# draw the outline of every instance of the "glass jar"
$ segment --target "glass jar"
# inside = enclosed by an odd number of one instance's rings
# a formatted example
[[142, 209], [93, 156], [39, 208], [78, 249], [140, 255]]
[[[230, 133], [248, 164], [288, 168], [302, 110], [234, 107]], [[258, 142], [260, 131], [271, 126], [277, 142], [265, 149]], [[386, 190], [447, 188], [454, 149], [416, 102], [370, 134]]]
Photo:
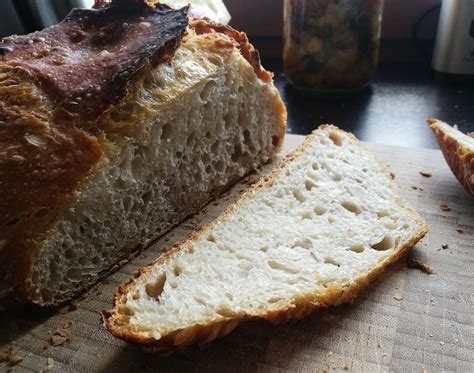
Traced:
[[306, 90], [323, 93], [332, 92], [346, 92], [357, 91], [369, 83], [375, 74], [377, 68], [382, 14], [383, 0], [284, 0], [284, 71], [286, 76], [296, 87]]

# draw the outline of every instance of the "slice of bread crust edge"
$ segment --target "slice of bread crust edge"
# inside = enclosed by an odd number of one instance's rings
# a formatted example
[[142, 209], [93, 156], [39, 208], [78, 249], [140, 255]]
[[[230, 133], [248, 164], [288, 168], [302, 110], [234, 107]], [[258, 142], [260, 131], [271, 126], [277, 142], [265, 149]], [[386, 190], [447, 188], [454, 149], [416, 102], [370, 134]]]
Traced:
[[239, 200], [227, 208], [225, 212], [214, 221], [191, 235], [186, 241], [176, 244], [167, 252], [162, 255], [151, 265], [139, 269], [130, 280], [120, 286], [115, 292], [112, 310], [102, 310], [103, 325], [115, 336], [127, 341], [139, 344], [148, 352], [169, 353], [193, 344], [206, 344], [233, 331], [240, 323], [252, 319], [265, 319], [273, 323], [281, 323], [294, 319], [299, 319], [314, 311], [351, 302], [392, 263], [404, 256], [413, 246], [427, 234], [428, 226], [416, 211], [399, 198], [397, 202], [413, 217], [419, 227], [417, 231], [410, 239], [398, 243], [394, 254], [380, 262], [372, 271], [361, 276], [345, 288], [335, 284], [329, 284], [324, 293], [314, 294], [302, 294], [293, 300], [293, 305], [255, 315], [237, 315], [231, 318], [220, 317], [207, 324], [198, 324], [163, 335], [158, 338], [145, 336], [132, 327], [118, 323], [118, 307], [131, 287], [135, 284], [140, 276], [152, 270], [154, 266], [162, 264], [179, 252], [184, 243], [193, 239], [224, 219], [230, 212], [238, 208], [242, 201], [249, 198], [261, 188], [269, 184], [276, 175], [280, 173], [294, 160], [301, 156], [316, 135], [321, 131], [334, 131], [343, 133], [349, 136], [352, 143], [358, 145], [377, 162], [385, 167], [380, 160], [351, 134], [341, 130], [335, 126], [326, 124], [321, 126], [305, 139], [304, 143], [293, 152], [286, 156], [284, 160], [268, 175], [264, 176], [238, 199]]
[[[474, 134], [467, 135], [443, 122], [436, 119], [428, 119], [427, 123], [433, 131], [436, 137], [438, 143], [448, 165], [457, 179], [467, 192], [474, 196]], [[471, 145], [466, 142], [473, 142]]]

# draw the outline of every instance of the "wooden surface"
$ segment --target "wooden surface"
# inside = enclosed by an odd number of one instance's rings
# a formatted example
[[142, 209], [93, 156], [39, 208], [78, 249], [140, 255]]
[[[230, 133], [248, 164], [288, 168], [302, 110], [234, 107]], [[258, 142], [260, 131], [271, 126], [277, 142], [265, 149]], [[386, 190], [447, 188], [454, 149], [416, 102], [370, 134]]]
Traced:
[[[250, 322], [241, 326], [230, 335], [204, 348], [195, 347], [167, 357], [147, 354], [135, 347], [112, 337], [101, 325], [99, 310], [110, 307], [113, 291], [118, 285], [129, 278], [136, 269], [152, 261], [164, 250], [175, 242], [183, 239], [199, 225], [207, 222], [224, 209], [246, 186], [245, 182], [206, 208], [201, 214], [185, 222], [100, 285], [81, 301], [78, 309], [60, 314], [35, 311], [0, 311], [0, 351], [13, 346], [13, 353], [24, 358], [12, 371], [39, 371], [47, 367], [53, 372], [214, 371], [221, 372], [266, 371], [287, 371], [314, 372], [318, 371], [393, 372], [474, 372], [474, 366], [474, 279], [474, 200], [459, 185], [448, 169], [439, 151], [369, 145], [395, 172], [400, 194], [414, 206], [427, 220], [431, 227], [430, 233], [412, 252], [435, 270], [431, 275], [407, 267], [405, 258], [392, 266], [352, 304], [311, 315], [302, 320], [277, 326], [261, 321]], [[50, 337], [61, 327], [71, 331], [72, 339], [59, 346], [50, 346]], [[303, 138], [289, 135], [287, 139], [287, 149], [294, 148]], [[418, 173], [422, 170], [432, 172], [432, 178], [425, 178]], [[451, 211], [442, 211], [438, 205], [443, 202], [449, 205]], [[6, 363], [0, 363], [0, 372], [9, 369]], [[413, 190], [412, 186], [421, 187], [425, 190]], [[442, 249], [442, 244], [448, 244], [450, 248]]]

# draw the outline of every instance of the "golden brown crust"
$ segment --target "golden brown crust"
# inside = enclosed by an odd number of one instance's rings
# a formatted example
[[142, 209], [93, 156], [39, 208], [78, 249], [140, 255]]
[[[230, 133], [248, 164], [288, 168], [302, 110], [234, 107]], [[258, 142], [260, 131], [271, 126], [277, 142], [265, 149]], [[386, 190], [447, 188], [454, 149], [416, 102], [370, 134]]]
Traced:
[[190, 22], [190, 28], [194, 30], [197, 34], [201, 34], [213, 32], [223, 33], [232, 39], [240, 50], [243, 56], [250, 64], [253, 68], [257, 76], [263, 81], [267, 83], [272, 82], [273, 74], [267, 71], [262, 67], [260, 59], [259, 52], [250, 44], [246, 34], [238, 31], [229, 26], [216, 23], [208, 19], [195, 19]]
[[163, 5], [152, 8], [143, 1], [127, 0], [115, 0], [110, 4], [98, 0], [93, 10], [76, 9], [60, 24], [32, 34], [5, 38], [0, 45], [0, 196], [0, 279], [3, 286], [14, 288], [26, 298], [35, 297], [28, 285], [28, 278], [38, 250], [48, 231], [53, 227], [61, 212], [75, 201], [78, 188], [101, 160], [106, 141], [99, 125], [101, 116], [125, 97], [130, 86], [150, 66], [154, 66], [170, 58], [179, 44], [188, 24], [187, 9], [173, 10]]
[[[64, 210], [74, 204], [81, 186], [85, 184], [113, 147], [109, 140], [111, 134], [126, 137], [128, 133], [117, 128], [108, 118], [116, 107], [120, 107], [135, 88], [134, 83], [152, 67], [171, 58], [185, 31], [188, 22], [185, 9], [175, 11], [161, 4], [152, 9], [144, 0], [116, 0], [109, 2], [97, 0], [95, 10], [74, 10], [61, 24], [33, 34], [5, 39], [0, 45], [0, 195], [5, 198], [0, 198], [0, 293], [12, 289], [24, 300], [31, 300], [40, 305], [55, 306], [44, 302], [31, 286], [31, 271], [43, 242], [60, 219]], [[202, 19], [199, 23], [199, 33], [223, 33], [219, 47], [228, 48], [225, 41], [232, 38], [231, 47], [238, 47], [253, 67], [258, 77], [265, 81], [271, 81], [271, 74], [262, 69], [258, 55], [244, 34]], [[282, 125], [278, 136], [273, 137], [274, 143], [281, 145], [286, 127]], [[281, 117], [286, 117], [285, 105], [278, 100]], [[129, 130], [136, 134], [140, 129], [138, 123]], [[99, 275], [97, 280], [110, 273], [111, 269]], [[73, 295], [64, 293], [64, 302]]]
[[[426, 123], [430, 126], [434, 133], [441, 150], [450, 168], [455, 176], [468, 193], [474, 196], [474, 149], [467, 147], [450, 134], [443, 130], [441, 122], [436, 119], [428, 119]], [[459, 131], [459, 136], [473, 137], [469, 135], [465, 135]]]
[[[207, 343], [219, 337], [227, 334], [241, 322], [251, 319], [262, 318], [274, 323], [279, 323], [294, 319], [302, 318], [311, 312], [326, 307], [352, 302], [365, 287], [382, 273], [387, 266], [396, 261], [408, 251], [421, 239], [427, 234], [428, 228], [423, 219], [410, 207], [403, 201], [399, 199], [398, 204], [404, 207], [417, 222], [418, 230], [408, 241], [398, 243], [395, 254], [381, 262], [370, 272], [362, 275], [357, 280], [346, 287], [342, 287], [336, 284], [329, 284], [324, 293], [312, 294], [303, 294], [292, 301], [292, 305], [253, 315], [237, 315], [231, 318], [221, 317], [206, 325], [195, 325], [189, 328], [172, 332], [158, 339], [149, 336], [145, 337], [142, 332], [127, 325], [128, 317], [120, 312], [128, 291], [137, 281], [140, 276], [151, 271], [153, 266], [162, 264], [182, 249], [184, 242], [175, 245], [148, 267], [140, 268], [130, 280], [119, 287], [114, 295], [114, 309], [102, 311], [103, 324], [112, 334], [119, 338], [142, 345], [147, 351], [158, 352], [169, 352], [196, 343]], [[301, 156], [319, 130], [342, 131], [333, 125], [322, 125], [305, 139], [304, 143], [297, 149], [286, 157], [284, 161], [269, 174], [263, 177], [246, 192], [241, 196], [239, 200], [227, 208], [223, 214], [216, 220], [190, 236], [187, 241], [190, 241], [224, 219], [230, 212], [239, 207], [240, 203], [265, 186], [291, 162]], [[348, 134], [353, 142], [359, 142], [352, 134]], [[369, 151], [364, 150], [375, 159], [377, 158]], [[232, 325], [231, 330], [227, 331], [226, 325]], [[382, 168], [383, 163], [379, 162]]]

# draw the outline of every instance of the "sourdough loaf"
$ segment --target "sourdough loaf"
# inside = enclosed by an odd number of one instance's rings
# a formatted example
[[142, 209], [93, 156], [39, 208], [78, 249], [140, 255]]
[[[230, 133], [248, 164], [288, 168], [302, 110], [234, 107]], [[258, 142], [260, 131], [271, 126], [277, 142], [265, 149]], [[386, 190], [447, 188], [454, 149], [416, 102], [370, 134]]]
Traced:
[[451, 170], [465, 190], [472, 195], [474, 195], [474, 133], [466, 135], [454, 127], [452, 127], [448, 124], [436, 119], [428, 119], [427, 123], [433, 131], [442, 152]]
[[44, 306], [51, 306], [63, 303], [103, 277], [140, 248], [201, 207], [240, 178], [269, 160], [280, 148], [285, 130], [285, 108], [272, 82], [272, 75], [261, 67], [259, 57], [244, 34], [206, 20], [188, 20], [187, 8], [174, 10], [162, 4], [150, 5], [145, 0], [115, 0], [111, 2], [97, 1], [93, 10], [76, 9], [60, 24], [33, 34], [6, 38], [0, 45], [0, 294]]
[[193, 343], [205, 343], [228, 333], [243, 320], [261, 318], [276, 322], [302, 317], [314, 309], [349, 302], [390, 263], [395, 261], [425, 235], [427, 227], [422, 218], [399, 198], [385, 167], [351, 135], [331, 126], [322, 126], [306, 139], [304, 144], [270, 175], [265, 177], [215, 221], [161, 257], [151, 266], [141, 269], [131, 280], [120, 287], [115, 294], [113, 310], [103, 312], [105, 326], [117, 337], [142, 344], [148, 349], [156, 351], [172, 350]]

